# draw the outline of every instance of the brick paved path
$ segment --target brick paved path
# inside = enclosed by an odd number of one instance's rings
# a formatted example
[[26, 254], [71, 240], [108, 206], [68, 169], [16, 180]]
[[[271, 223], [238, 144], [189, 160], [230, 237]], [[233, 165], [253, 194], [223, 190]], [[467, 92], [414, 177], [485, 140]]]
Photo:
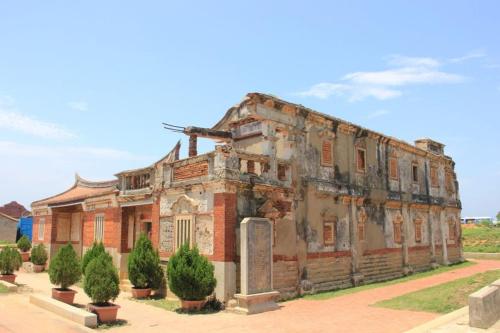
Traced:
[[[332, 332], [381, 333], [402, 332], [439, 316], [431, 313], [385, 309], [369, 306], [378, 301], [395, 297], [403, 294], [493, 269], [500, 269], [500, 261], [478, 260], [476, 265], [428, 277], [384, 287], [364, 291], [327, 300], [316, 301], [303, 299], [282, 303], [281, 310], [250, 316], [244, 316], [226, 313], [221, 313], [210, 315], [181, 315], [129, 300], [129, 294], [123, 293], [117, 301], [122, 307], [119, 311], [119, 318], [128, 320], [128, 325], [112, 329], [112, 332], [230, 332], [288, 332]], [[25, 332], [14, 325], [12, 318], [28, 318], [19, 313], [19, 307], [11, 309], [7, 307], [0, 307], [0, 332], [7, 327], [13, 332]], [[51, 293], [47, 275], [24, 274], [19, 273], [19, 282], [27, 283], [37, 292]], [[51, 317], [41, 323], [44, 328], [53, 327], [52, 331], [47, 328], [47, 332], [57, 332], [76, 331], [74, 325], [61, 319], [57, 321]], [[83, 304], [89, 301], [80, 289], [76, 302]], [[25, 295], [8, 296], [8, 299], [26, 297]], [[3, 319], [4, 315], [10, 318], [6, 326]], [[3, 306], [5, 296], [0, 296], [0, 302]], [[31, 308], [31, 304], [25, 306]]]

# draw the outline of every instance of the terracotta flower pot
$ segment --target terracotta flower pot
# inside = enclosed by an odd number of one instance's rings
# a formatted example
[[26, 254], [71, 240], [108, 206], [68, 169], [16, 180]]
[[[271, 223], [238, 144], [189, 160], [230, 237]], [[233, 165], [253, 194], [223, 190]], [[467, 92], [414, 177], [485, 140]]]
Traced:
[[14, 284], [16, 277], [16, 275], [14, 274], [8, 274], [4, 275], [0, 274], [0, 280], [1, 280]]
[[199, 311], [205, 305], [206, 301], [207, 300], [197, 300], [195, 301], [181, 300], [181, 306], [183, 310], [190, 311], [197, 310]]
[[53, 288], [52, 291], [52, 298], [68, 304], [73, 304], [76, 291], [70, 289], [64, 290], [62, 290], [58, 288]]
[[90, 303], [87, 308], [88, 310], [89, 311], [96, 314], [100, 323], [107, 323], [116, 321], [117, 317], [117, 313], [120, 306], [115, 304], [109, 303], [107, 304], [109, 305], [98, 305]]
[[25, 262], [29, 261], [30, 256], [30, 252], [20, 252], [21, 257], [23, 262]]
[[38, 273], [43, 272], [45, 268], [45, 265], [41, 265], [33, 264], [33, 272]]
[[139, 288], [135, 288], [135, 287], [131, 289], [132, 292], [132, 296], [135, 298], [146, 298], [150, 296], [151, 292], [151, 288], [143, 288], [145, 289]]

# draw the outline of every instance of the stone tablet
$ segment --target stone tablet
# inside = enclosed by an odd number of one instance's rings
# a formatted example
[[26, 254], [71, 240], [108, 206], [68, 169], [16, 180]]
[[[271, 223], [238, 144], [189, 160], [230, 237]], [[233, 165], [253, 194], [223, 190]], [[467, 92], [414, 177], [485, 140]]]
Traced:
[[272, 226], [269, 220], [260, 218], [247, 218], [242, 221], [241, 227], [242, 249], [241, 247], [242, 287], [242, 293], [248, 295], [269, 292], [273, 290], [272, 281]]

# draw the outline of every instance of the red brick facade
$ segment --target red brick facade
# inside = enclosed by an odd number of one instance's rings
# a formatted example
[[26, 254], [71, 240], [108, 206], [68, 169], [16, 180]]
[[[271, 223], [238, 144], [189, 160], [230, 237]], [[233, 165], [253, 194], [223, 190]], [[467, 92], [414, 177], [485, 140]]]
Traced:
[[235, 193], [216, 193], [214, 196], [214, 252], [212, 260], [229, 262], [235, 260], [236, 248], [236, 238], [235, 231], [237, 219], [237, 209], [236, 202], [237, 198]]

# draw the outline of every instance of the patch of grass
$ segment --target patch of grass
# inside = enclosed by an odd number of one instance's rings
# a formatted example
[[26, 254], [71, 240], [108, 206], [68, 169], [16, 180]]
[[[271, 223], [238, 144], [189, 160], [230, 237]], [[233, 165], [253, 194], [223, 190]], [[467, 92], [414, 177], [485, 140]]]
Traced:
[[160, 296], [152, 296], [145, 299], [140, 299], [130, 298], [132, 300], [142, 303], [160, 308], [165, 310], [182, 314], [196, 315], [197, 314], [209, 314], [219, 312], [222, 308], [222, 304], [217, 300], [209, 300], [205, 305], [200, 311], [186, 311], [182, 310], [180, 301], [176, 300], [172, 300], [166, 299]]
[[119, 319], [115, 321], [110, 323], [103, 323], [98, 325], [97, 329], [100, 330], [105, 330], [109, 329], [123, 326], [128, 325], [128, 322], [125, 320]]
[[462, 228], [462, 236], [464, 248], [464, 251], [469, 252], [494, 253], [500, 253], [500, 227], [492, 227], [476, 226], [474, 227], [466, 227]]
[[174, 312], [175, 311], [180, 307], [180, 301], [174, 300], [169, 300], [165, 298], [158, 296], [152, 296], [147, 298], [143, 299], [130, 298], [131, 300], [142, 303], [160, 308], [165, 310]]
[[379, 282], [350, 288], [331, 291], [323, 292], [311, 295], [306, 295], [301, 298], [309, 300], [323, 300], [368, 290], [392, 285], [417, 279], [423, 278], [457, 269], [468, 267], [475, 264], [474, 262], [465, 261], [465, 262], [460, 263], [447, 266], [442, 266], [428, 271], [416, 273], [412, 275], [382, 282]]
[[460, 279], [400, 296], [389, 300], [386, 300], [375, 303], [374, 306], [382, 307], [400, 310], [408, 310], [429, 312], [438, 313], [448, 313], [458, 309], [467, 305], [468, 301], [468, 296], [472, 293], [491, 283], [500, 278], [500, 270], [495, 270], [474, 275], [470, 277]]
[[7, 287], [3, 286], [5, 285], [0, 284], [0, 293], [7, 293], [8, 291]]

